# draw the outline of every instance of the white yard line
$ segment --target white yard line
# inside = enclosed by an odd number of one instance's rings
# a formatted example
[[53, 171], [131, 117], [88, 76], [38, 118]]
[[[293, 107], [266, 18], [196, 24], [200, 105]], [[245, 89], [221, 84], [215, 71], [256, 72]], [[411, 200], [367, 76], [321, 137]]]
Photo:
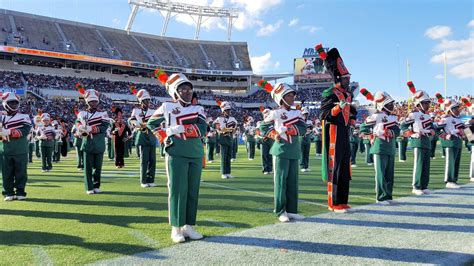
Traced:
[[135, 229], [133, 229], [129, 231], [130, 234], [138, 240], [150, 247], [157, 248], [161, 245], [158, 244], [160, 243], [155, 240], [151, 238], [139, 230]]
[[40, 246], [38, 247], [33, 248], [32, 252], [33, 252], [34, 259], [37, 265], [53, 265], [53, 263], [51, 259], [44, 248]]
[[[222, 185], [208, 182], [206, 181], [201, 181], [202, 184], [216, 187], [220, 187], [232, 190], [261, 195], [273, 198], [274, 196], [275, 195], [260, 192], [251, 190], [249, 190], [238, 188]], [[322, 207], [327, 208], [327, 205], [315, 202], [308, 201], [306, 200], [301, 200], [300, 198], [299, 202], [318, 206]]]
[[231, 228], [235, 228], [235, 226], [224, 222], [221, 222], [211, 218], [206, 218], [202, 220], [207, 221], [222, 227]]

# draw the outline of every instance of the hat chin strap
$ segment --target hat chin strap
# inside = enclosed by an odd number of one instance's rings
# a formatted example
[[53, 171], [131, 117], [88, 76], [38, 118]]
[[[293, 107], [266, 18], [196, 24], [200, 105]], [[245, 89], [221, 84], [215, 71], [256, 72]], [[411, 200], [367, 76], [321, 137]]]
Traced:
[[182, 102], [183, 103], [187, 105], [191, 104], [191, 101], [189, 102], [184, 101], [180, 95], [178, 94], [180, 93], [175, 92], [175, 96], [177, 96], [177, 100]]
[[393, 114], [394, 110], [390, 111], [391, 110], [388, 110], [384, 105], [382, 109], [390, 114]]
[[421, 108], [424, 112], [427, 112], [427, 110], [425, 110], [421, 102], [419, 104]]
[[449, 111], [454, 117], [457, 117], [453, 112], [452, 108], [451, 110], [450, 108]]
[[8, 101], [4, 106], [6, 110], [10, 112], [14, 112], [18, 111], [20, 106], [19, 107], [19, 103], [16, 109], [12, 109], [8, 104]]
[[280, 101], [281, 102], [282, 101], [289, 107], [291, 107], [291, 105], [290, 105], [285, 101], [283, 97], [282, 97]]

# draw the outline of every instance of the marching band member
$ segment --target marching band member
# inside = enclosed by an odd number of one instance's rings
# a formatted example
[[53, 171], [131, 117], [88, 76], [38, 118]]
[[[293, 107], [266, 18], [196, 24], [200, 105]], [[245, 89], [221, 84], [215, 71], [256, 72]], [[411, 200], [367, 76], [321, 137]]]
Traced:
[[302, 137], [301, 146], [301, 159], [300, 164], [301, 168], [301, 172], [308, 172], [310, 171], [309, 164], [309, 156], [311, 147], [311, 143], [313, 134], [313, 127], [314, 125], [312, 120], [308, 119], [309, 117], [309, 110], [306, 106], [301, 109], [302, 116], [307, 128], [305, 133]]
[[[33, 122], [34, 120], [33, 129], [35, 133], [41, 126], [42, 128], [41, 118], [42, 112], [43, 111], [39, 110], [37, 115], [34, 117]], [[39, 140], [40, 139], [35, 138], [35, 154], [38, 159], [41, 157], [40, 151]]]
[[396, 138], [400, 133], [400, 129], [397, 120], [397, 116], [393, 115], [395, 102], [391, 96], [388, 93], [379, 91], [373, 96], [366, 89], [361, 89], [361, 93], [369, 100], [374, 102], [376, 112], [366, 119], [366, 125], [373, 127], [373, 144], [370, 151], [374, 156], [375, 180], [376, 202], [383, 205], [388, 205], [392, 203], [393, 196], [392, 198], [394, 179], [394, 171], [396, 148]]
[[[400, 134], [397, 138], [398, 145], [399, 161], [400, 162], [406, 162], [406, 154], [408, 143], [408, 138], [404, 136], [402, 135], [404, 134]], [[398, 119], [398, 123], [400, 124], [404, 124], [405, 122], [405, 117], [401, 117]]]
[[221, 160], [221, 175], [222, 179], [234, 178], [231, 174], [231, 161], [233, 146], [233, 136], [236, 130], [237, 122], [235, 118], [231, 116], [231, 107], [230, 103], [225, 101], [223, 102], [217, 101], [222, 113], [214, 122], [215, 127], [219, 135], [219, 139]]
[[35, 148], [35, 134], [34, 129], [35, 128], [31, 127], [30, 131], [27, 137], [28, 143], [29, 152], [28, 157], [28, 161], [29, 163], [33, 163], [33, 155]]
[[208, 163], [213, 163], [214, 159], [214, 155], [216, 144], [216, 138], [217, 132], [212, 126], [213, 121], [212, 117], [207, 117], [208, 131], [208, 132], [205, 139], [206, 146], [207, 160]]
[[360, 126], [361, 137], [363, 141], [365, 154], [365, 160], [366, 164], [370, 166], [373, 165], [373, 154], [370, 153], [371, 145], [372, 127], [366, 125], [365, 120], [364, 121]]
[[[470, 167], [469, 175], [470, 179], [470, 182], [474, 182], [474, 149], [472, 149], [472, 145], [474, 144], [474, 116], [473, 118], [472, 115], [470, 120], [466, 122], [466, 127], [468, 127], [470, 132], [471, 132], [471, 135], [469, 139], [471, 145], [471, 149], [470, 154], [471, 152]], [[471, 107], [474, 106], [474, 105], [471, 105]]]
[[422, 90], [417, 91], [413, 84], [410, 80], [407, 84], [413, 95], [415, 105], [417, 109], [410, 113], [406, 119], [404, 124], [401, 125], [403, 132], [406, 137], [411, 137], [411, 145], [413, 148], [414, 158], [413, 181], [413, 188], [412, 193], [416, 195], [430, 194], [431, 192], [428, 188], [430, 176], [430, 162], [431, 146], [430, 137], [434, 135], [433, 122], [428, 112], [431, 104], [431, 100], [428, 94]]
[[234, 162], [238, 153], [239, 144], [239, 140], [242, 135], [241, 132], [240, 127], [237, 125], [232, 135], [232, 143], [231, 162]]
[[322, 132], [321, 123], [319, 119], [316, 119], [315, 122], [315, 126], [313, 129], [313, 137], [315, 144], [315, 155], [316, 157], [320, 157], [322, 153]]
[[103, 162], [103, 158], [106, 147], [105, 142], [105, 136], [109, 123], [107, 112], [101, 111], [99, 108], [99, 92], [93, 89], [85, 90], [80, 84], [76, 84], [80, 94], [84, 97], [87, 105], [87, 110], [79, 112], [77, 116], [77, 125], [78, 131], [82, 137], [82, 144], [81, 149], [84, 153], [84, 172], [85, 188], [88, 195], [100, 193], [103, 191], [100, 189], [101, 183], [101, 175]]
[[53, 160], [52, 161], [57, 163], [58, 162], [60, 161], [61, 154], [60, 154], [62, 143], [62, 129], [59, 124], [57, 120], [53, 120], [52, 123], [55, 133], [54, 142], [53, 156]]
[[105, 136], [107, 155], [109, 161], [114, 161], [115, 156], [114, 149], [114, 145], [112, 137], [112, 126], [110, 121], [109, 121]]
[[27, 136], [31, 128], [31, 120], [27, 114], [23, 114], [18, 112], [20, 104], [18, 96], [12, 92], [5, 92], [1, 97], [3, 106], [7, 113], [1, 116], [0, 136], [3, 142], [3, 164], [2, 171], [3, 189], [2, 193], [5, 201], [10, 201], [14, 199], [21, 200], [25, 200], [27, 194], [25, 190], [28, 177], [27, 173], [28, 157], [28, 143]]
[[446, 161], [444, 181], [446, 185], [446, 188], [452, 188], [456, 189], [461, 187], [457, 183], [458, 179], [460, 162], [463, 145], [464, 130], [464, 124], [460, 118], [460, 104], [454, 100], [448, 99], [444, 100], [445, 114], [438, 124], [438, 128], [442, 129], [441, 138], [441, 143], [444, 150], [445, 148], [445, 159]]
[[150, 187], [156, 187], [155, 181], [156, 161], [156, 146], [157, 140], [153, 133], [149, 131], [146, 125], [148, 121], [155, 111], [154, 109], [150, 108], [150, 103], [151, 97], [148, 91], [144, 89], [137, 91], [132, 85], [131, 90], [134, 95], [135, 93], [140, 104], [140, 108], [134, 108], [129, 120], [136, 133], [135, 147], [140, 150], [140, 179], [141, 187], [145, 188]]
[[182, 74], [174, 74], [168, 77], [166, 73], [161, 70], [156, 70], [156, 74], [161, 82], [165, 83], [168, 94], [172, 97], [173, 101], [163, 103], [155, 112], [148, 122], [148, 129], [153, 130], [161, 126], [162, 121], [166, 123], [165, 138], [165, 146], [166, 157], [165, 162], [168, 179], [169, 199], [169, 213], [170, 223], [172, 227], [171, 236], [172, 240], [177, 243], [185, 242], [185, 237], [192, 239], [200, 239], [204, 237], [192, 228], [196, 223], [196, 218], [198, 203], [199, 188], [203, 162], [202, 158], [204, 154], [203, 147], [201, 140], [206, 134], [207, 125], [203, 107], [198, 105], [191, 104], [193, 91], [193, 84]]
[[330, 74], [333, 78], [335, 86], [324, 91], [321, 106], [321, 119], [323, 122], [323, 157], [322, 174], [323, 180], [328, 182], [328, 209], [335, 212], [342, 213], [348, 212], [350, 208], [348, 204], [350, 182], [352, 174], [351, 175], [349, 140], [349, 125], [355, 124], [356, 108], [350, 104], [353, 97], [353, 89], [350, 85], [350, 74], [344, 64], [337, 49], [333, 48], [326, 54], [323, 50], [322, 45], [318, 45], [318, 52]]
[[300, 138], [306, 133], [307, 127], [304, 121], [300, 110], [293, 110], [296, 93], [288, 84], [278, 83], [273, 87], [267, 82], [262, 80], [258, 84], [270, 93], [275, 102], [279, 105], [279, 108], [271, 111], [264, 121], [267, 123], [261, 125], [262, 131], [267, 131], [272, 125], [271, 136], [275, 141], [269, 153], [273, 156], [274, 178], [274, 182], [275, 212], [280, 222], [288, 222], [292, 219], [299, 220], [304, 219], [304, 216], [298, 214], [298, 164], [301, 154], [301, 143]]
[[252, 116], [248, 116], [246, 121], [244, 124], [244, 133], [247, 151], [249, 161], [250, 160], [254, 160], [255, 152], [255, 138], [256, 128], [253, 124], [254, 120]]
[[262, 138], [261, 149], [262, 169], [263, 175], [268, 175], [273, 174], [273, 160], [270, 151], [274, 143], [274, 139], [270, 136], [273, 129], [273, 121], [267, 121], [271, 111], [270, 109], [264, 109], [261, 111], [264, 119], [260, 123], [258, 127], [259, 136]]
[[356, 159], [359, 145], [360, 139], [359, 137], [360, 131], [359, 132], [360, 124], [354, 124], [356, 125], [350, 127], [350, 133], [349, 138], [351, 153], [351, 167], [353, 168], [357, 167]]
[[36, 132], [37, 138], [39, 141], [39, 145], [41, 150], [42, 168], [42, 172], [47, 172], [51, 171], [53, 167], [52, 164], [52, 160], [54, 149], [56, 136], [57, 132], [51, 123], [51, 119], [48, 113], [44, 113], [41, 115], [42, 119], [42, 127], [38, 128]]
[[[79, 171], [83, 171], [84, 169], [84, 153], [81, 149], [82, 143], [82, 137], [79, 131], [78, 130], [78, 126], [75, 122], [71, 130], [71, 132], [74, 138], [73, 142], [73, 146], [75, 147], [77, 155], [77, 168]], [[77, 117], [77, 112], [76, 115]]]
[[127, 124], [123, 122], [122, 111], [120, 107], [114, 107], [112, 111], [114, 114], [114, 118], [112, 130], [112, 137], [114, 145], [115, 165], [117, 168], [121, 168], [125, 167], [124, 156], [126, 148], [126, 143], [129, 136], [131, 136], [131, 131]]
[[61, 138], [62, 144], [60, 152], [61, 156], [66, 157], [69, 149], [69, 143], [70, 139], [69, 127], [63, 119], [61, 119], [60, 122], [60, 126], [62, 131], [61, 134]]

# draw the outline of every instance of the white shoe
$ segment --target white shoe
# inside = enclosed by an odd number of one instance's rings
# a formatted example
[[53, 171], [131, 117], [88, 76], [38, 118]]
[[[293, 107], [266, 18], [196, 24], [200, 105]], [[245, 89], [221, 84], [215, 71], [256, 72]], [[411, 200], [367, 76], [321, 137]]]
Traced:
[[252, 158], [247, 159], [250, 161], [251, 161], [255, 160]]
[[301, 220], [305, 219], [305, 216], [299, 214], [291, 213], [287, 213], [287, 216], [291, 219], [297, 220]]
[[157, 187], [158, 185], [154, 183], [148, 183], [148, 186], [151, 187]]
[[182, 227], [181, 231], [184, 237], [188, 237], [193, 240], [198, 240], [203, 238], [203, 235], [195, 231], [191, 225], [186, 225]]
[[308, 170], [304, 168], [300, 170], [302, 171], [300, 172], [306, 172]]
[[406, 162], [406, 160], [399, 160], [399, 162]]
[[213, 161], [211, 160], [209, 161], [207, 162], [209, 163], [213, 163]]
[[398, 203], [396, 201], [392, 200], [386, 200], [388, 201], [390, 205], [395, 205]]
[[148, 184], [141, 184], [142, 189], [143, 188], [147, 188], [151, 186]]
[[274, 173], [271, 171], [270, 170], [269, 175], [272, 175]]
[[367, 163], [368, 166], [372, 166], [374, 164], [372, 163]]
[[432, 194], [432, 191], [428, 189], [424, 189], [421, 191], [425, 194]]
[[446, 183], [446, 188], [457, 189], [461, 188], [460, 187], [460, 186], [453, 182], [450, 182]]
[[445, 158], [444, 154], [442, 157], [443, 158]]
[[95, 191], [93, 190], [88, 190], [86, 193], [89, 195], [95, 194]]
[[176, 243], [180, 243], [185, 242], [185, 238], [182, 232], [181, 228], [177, 227], [172, 227], [171, 237], [172, 241]]
[[289, 222], [290, 220], [287, 213], [285, 212], [281, 214], [278, 218], [280, 222]]
[[77, 168], [78, 171], [83, 171], [83, 168]]
[[226, 175], [221, 175], [221, 178], [224, 179], [228, 179], [228, 176]]
[[26, 196], [16, 196], [16, 199], [21, 201], [22, 200], [26, 200]]
[[430, 158], [434, 160], [437, 158], [435, 157]]
[[388, 201], [379, 201], [377, 200], [376, 202], [377, 204], [387, 206], [385, 205], [390, 205], [390, 202]]
[[231, 159], [231, 162], [234, 162], [235, 160], [236, 159]]
[[42, 170], [43, 173], [48, 171], [46, 170]]
[[267, 172], [262, 173], [265, 175], [269, 175], [271, 173]]
[[13, 201], [14, 200], [14, 196], [6, 196], [4, 199], [4, 201]]
[[357, 165], [356, 164], [352, 164], [351, 167], [353, 168], [357, 168]]
[[418, 189], [414, 189], [413, 188], [412, 193], [419, 196], [424, 194], [422, 190]]
[[234, 178], [235, 177], [229, 174], [227, 174], [227, 178], [230, 179]]
[[470, 182], [474, 182], [474, 177], [471, 177], [470, 180]]

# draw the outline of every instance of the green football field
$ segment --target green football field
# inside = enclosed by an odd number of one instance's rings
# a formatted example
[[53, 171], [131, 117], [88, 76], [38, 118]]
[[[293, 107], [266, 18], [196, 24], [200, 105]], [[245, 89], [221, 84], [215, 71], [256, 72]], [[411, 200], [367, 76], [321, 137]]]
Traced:
[[[138, 160], [134, 154], [126, 160], [126, 168], [119, 170], [115, 168], [113, 162], [105, 159], [102, 180], [103, 194], [93, 195], [86, 195], [84, 187], [82, 172], [76, 171], [75, 154], [71, 154], [55, 165], [52, 172], [42, 174], [39, 160], [35, 158], [34, 163], [29, 165], [28, 201], [0, 202], [0, 264], [84, 264], [110, 258], [153, 250], [173, 245], [170, 239], [170, 229], [167, 216], [167, 191], [163, 160], [158, 157], [156, 188], [141, 188], [139, 184], [138, 169]], [[206, 236], [221, 235], [236, 231], [277, 222], [276, 217], [272, 214], [273, 204], [273, 177], [262, 175], [258, 150], [256, 160], [252, 161], [247, 160], [244, 147], [240, 146], [237, 160], [232, 164], [232, 173], [236, 178], [225, 180], [220, 178], [218, 159], [204, 169], [200, 192], [197, 229]], [[326, 187], [321, 179], [320, 168], [321, 160], [314, 158], [314, 145], [312, 151], [310, 164], [311, 172], [300, 173], [300, 212], [307, 216], [327, 212], [326, 201]], [[355, 206], [374, 203], [374, 168], [363, 163], [363, 154], [358, 154], [358, 168], [353, 168], [353, 180], [351, 184], [350, 205]], [[408, 162], [402, 163], [396, 162], [394, 197], [400, 197], [411, 195], [412, 168], [412, 154], [408, 153]], [[438, 149], [437, 160], [432, 160], [430, 189], [444, 188], [444, 161]], [[467, 151], [463, 150], [459, 184], [467, 183], [469, 155]]]

